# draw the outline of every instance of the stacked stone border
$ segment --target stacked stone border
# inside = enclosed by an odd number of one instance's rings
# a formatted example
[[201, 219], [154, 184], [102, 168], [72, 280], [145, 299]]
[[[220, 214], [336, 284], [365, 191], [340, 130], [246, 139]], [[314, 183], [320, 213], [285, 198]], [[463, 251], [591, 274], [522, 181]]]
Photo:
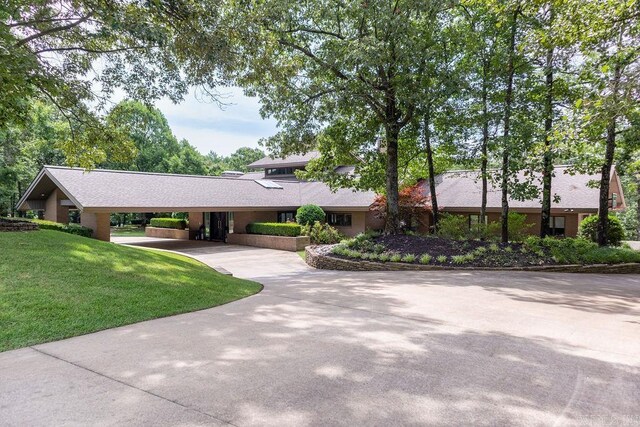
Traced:
[[0, 232], [11, 232], [30, 231], [34, 231], [39, 229], [38, 225], [34, 222], [9, 219], [0, 219]]
[[442, 271], [446, 270], [463, 271], [475, 271], [482, 270], [555, 272], [573, 273], [612, 274], [640, 274], [640, 263], [604, 264], [580, 265], [559, 265], [512, 267], [463, 267], [428, 265], [402, 263], [398, 262], [378, 262], [362, 260], [349, 260], [318, 253], [315, 246], [307, 246], [305, 250], [305, 260], [308, 265], [318, 269], [352, 271]]

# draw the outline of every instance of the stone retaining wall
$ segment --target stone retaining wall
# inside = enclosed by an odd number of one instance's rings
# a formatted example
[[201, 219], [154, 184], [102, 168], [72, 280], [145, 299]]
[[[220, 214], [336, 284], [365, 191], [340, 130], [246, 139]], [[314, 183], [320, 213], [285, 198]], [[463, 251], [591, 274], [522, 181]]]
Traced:
[[310, 238], [307, 236], [292, 237], [265, 235], [232, 233], [227, 235], [227, 243], [241, 245], [258, 247], [290, 251], [299, 251], [304, 250], [306, 246], [310, 245]]
[[163, 228], [157, 227], [153, 227], [147, 226], [145, 229], [145, 237], [166, 238], [184, 240], [189, 240], [189, 230], [187, 229], [182, 230], [178, 229]]
[[9, 221], [0, 221], [0, 232], [11, 232], [28, 231], [32, 231], [40, 229], [37, 224], [32, 222], [24, 221], [11, 220]]
[[305, 249], [305, 259], [308, 265], [319, 269], [353, 271], [433, 271], [454, 270], [458, 271], [483, 270], [526, 271], [578, 273], [611, 274], [640, 274], [640, 263], [578, 265], [558, 265], [515, 267], [463, 267], [428, 265], [402, 263], [398, 262], [385, 262], [385, 263], [361, 260], [350, 260], [319, 254], [312, 245]]

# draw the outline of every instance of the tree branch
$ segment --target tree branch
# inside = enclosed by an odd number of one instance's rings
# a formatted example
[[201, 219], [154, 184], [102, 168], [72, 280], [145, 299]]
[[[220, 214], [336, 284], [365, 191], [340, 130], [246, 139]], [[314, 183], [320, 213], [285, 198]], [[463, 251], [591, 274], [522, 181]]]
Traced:
[[24, 45], [35, 39], [43, 37], [47, 35], [66, 30], [73, 28], [85, 22], [91, 18], [92, 14], [91, 13], [77, 20], [65, 25], [50, 28], [34, 34], [19, 41], [15, 45], [15, 47], [19, 47]]

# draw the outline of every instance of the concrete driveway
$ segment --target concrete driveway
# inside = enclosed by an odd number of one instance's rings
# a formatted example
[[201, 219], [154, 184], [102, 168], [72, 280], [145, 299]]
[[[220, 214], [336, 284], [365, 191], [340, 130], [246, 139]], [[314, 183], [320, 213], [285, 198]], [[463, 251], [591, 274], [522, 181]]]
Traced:
[[0, 425], [271, 425], [275, 426], [344, 425], [640, 425], [640, 277], [541, 273], [461, 272], [334, 272], [309, 269], [295, 253], [193, 242], [146, 241], [141, 244], [179, 251], [265, 285], [262, 294], [213, 309], [146, 322], [0, 354]]

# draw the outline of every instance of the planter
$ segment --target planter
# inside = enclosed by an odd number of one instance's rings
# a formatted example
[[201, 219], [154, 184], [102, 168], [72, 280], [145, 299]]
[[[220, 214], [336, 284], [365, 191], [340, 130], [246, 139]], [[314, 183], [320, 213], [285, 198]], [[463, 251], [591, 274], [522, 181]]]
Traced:
[[572, 273], [611, 274], [640, 274], [640, 263], [602, 264], [580, 265], [553, 265], [510, 267], [464, 267], [414, 264], [398, 262], [382, 262], [362, 260], [349, 260], [319, 253], [314, 247], [310, 246], [305, 249], [305, 260], [308, 265], [318, 269], [352, 271], [446, 271], [450, 270], [458, 271], [526, 271]]
[[177, 229], [163, 228], [147, 226], [145, 229], [145, 236], [147, 237], [176, 239], [185, 240], [189, 239], [189, 229]]
[[299, 251], [304, 250], [306, 246], [310, 245], [310, 239], [308, 236], [290, 237], [266, 235], [232, 233], [227, 235], [227, 243], [241, 245], [258, 247], [290, 251]]

